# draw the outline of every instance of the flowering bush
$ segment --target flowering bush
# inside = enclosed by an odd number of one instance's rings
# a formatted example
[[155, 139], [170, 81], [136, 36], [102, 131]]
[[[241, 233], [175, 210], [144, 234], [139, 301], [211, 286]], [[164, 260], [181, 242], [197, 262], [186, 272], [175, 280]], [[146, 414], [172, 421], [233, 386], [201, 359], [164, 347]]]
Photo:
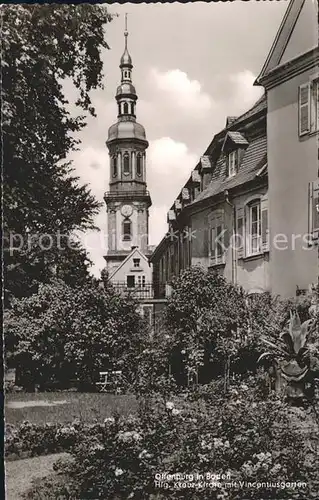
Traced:
[[84, 432], [89, 435], [96, 432], [101, 425], [97, 424], [89, 425], [76, 421], [72, 424], [62, 424], [48, 423], [41, 425], [31, 423], [25, 420], [20, 426], [6, 425], [5, 454], [8, 459], [14, 459], [44, 455], [52, 453], [65, 452], [69, 451], [81, 437]]
[[[210, 397], [204, 398], [192, 392], [163, 397], [154, 393], [152, 399], [141, 399], [138, 414], [124, 419], [117, 416], [106, 419], [103, 425], [97, 425], [88, 432], [78, 429], [79, 436], [71, 447], [72, 461], [58, 464], [57, 470], [65, 475], [68, 493], [60, 498], [149, 499], [180, 498], [193, 499], [208, 498], [217, 499], [222, 492], [223, 498], [235, 500], [257, 500], [269, 498], [296, 500], [301, 498], [314, 499], [319, 497], [319, 483], [316, 467], [316, 446], [318, 442], [318, 428], [311, 409], [290, 408], [278, 398], [273, 397], [263, 400], [252, 378], [232, 386], [225, 397], [220, 381], [210, 385]], [[209, 490], [202, 484], [193, 485], [174, 480], [157, 479], [161, 473], [172, 474], [204, 475], [208, 478], [227, 473], [232, 486], [217, 485]], [[306, 483], [301, 489], [287, 483], [302, 481]], [[259, 487], [248, 487], [247, 482], [259, 483]], [[55, 497], [63, 491], [55, 489]]]

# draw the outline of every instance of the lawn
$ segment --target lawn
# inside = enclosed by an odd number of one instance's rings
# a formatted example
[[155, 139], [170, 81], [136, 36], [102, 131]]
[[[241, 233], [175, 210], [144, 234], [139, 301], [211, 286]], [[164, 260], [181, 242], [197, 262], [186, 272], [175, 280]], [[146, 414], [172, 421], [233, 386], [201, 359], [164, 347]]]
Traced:
[[6, 394], [5, 401], [5, 418], [7, 424], [18, 424], [26, 420], [32, 423], [42, 423], [51, 422], [55, 423], [72, 422], [74, 419], [79, 418], [88, 423], [96, 420], [101, 421], [110, 416], [116, 411], [124, 416], [135, 412], [137, 407], [136, 401], [134, 395], [116, 395], [105, 393], [87, 393], [65, 392], [48, 392], [46, 393], [12, 393]]

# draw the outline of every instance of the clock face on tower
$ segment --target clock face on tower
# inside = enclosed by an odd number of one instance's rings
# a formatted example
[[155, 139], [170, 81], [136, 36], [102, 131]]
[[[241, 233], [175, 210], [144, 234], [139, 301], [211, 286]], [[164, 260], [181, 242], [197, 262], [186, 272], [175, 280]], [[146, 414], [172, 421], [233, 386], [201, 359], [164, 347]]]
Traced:
[[128, 217], [131, 215], [133, 210], [131, 206], [129, 205], [123, 205], [121, 209], [121, 212], [123, 216]]

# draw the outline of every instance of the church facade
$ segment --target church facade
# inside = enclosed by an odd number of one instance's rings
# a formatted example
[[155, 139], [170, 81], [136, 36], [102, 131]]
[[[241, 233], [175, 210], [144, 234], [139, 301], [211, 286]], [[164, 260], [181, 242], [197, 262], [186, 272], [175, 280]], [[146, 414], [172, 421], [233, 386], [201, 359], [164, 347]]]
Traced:
[[120, 61], [121, 81], [117, 89], [115, 97], [118, 109], [117, 122], [109, 128], [106, 144], [109, 152], [110, 162], [109, 190], [105, 195], [105, 201], [107, 209], [108, 237], [108, 249], [105, 259], [110, 281], [118, 288], [124, 291], [128, 290], [133, 292], [139, 297], [152, 297], [152, 270], [148, 258], [152, 252], [149, 246], [149, 209], [151, 205], [151, 198], [147, 189], [146, 178], [146, 152], [148, 144], [144, 127], [136, 121], [136, 105], [138, 97], [132, 81], [132, 72], [133, 68], [132, 59], [128, 51], [128, 32], [125, 28], [125, 49]]

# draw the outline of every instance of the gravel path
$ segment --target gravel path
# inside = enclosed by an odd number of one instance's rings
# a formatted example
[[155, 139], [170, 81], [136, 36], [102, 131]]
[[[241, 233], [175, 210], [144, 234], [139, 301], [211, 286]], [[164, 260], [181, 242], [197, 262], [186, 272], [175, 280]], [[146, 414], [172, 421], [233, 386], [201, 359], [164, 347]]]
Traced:
[[55, 454], [12, 461], [6, 461], [5, 465], [6, 473], [6, 500], [21, 500], [24, 493], [29, 489], [30, 489], [32, 480], [45, 477], [53, 472], [53, 466], [54, 462], [61, 458], [69, 456], [65, 453], [58, 453], [60, 454]]

